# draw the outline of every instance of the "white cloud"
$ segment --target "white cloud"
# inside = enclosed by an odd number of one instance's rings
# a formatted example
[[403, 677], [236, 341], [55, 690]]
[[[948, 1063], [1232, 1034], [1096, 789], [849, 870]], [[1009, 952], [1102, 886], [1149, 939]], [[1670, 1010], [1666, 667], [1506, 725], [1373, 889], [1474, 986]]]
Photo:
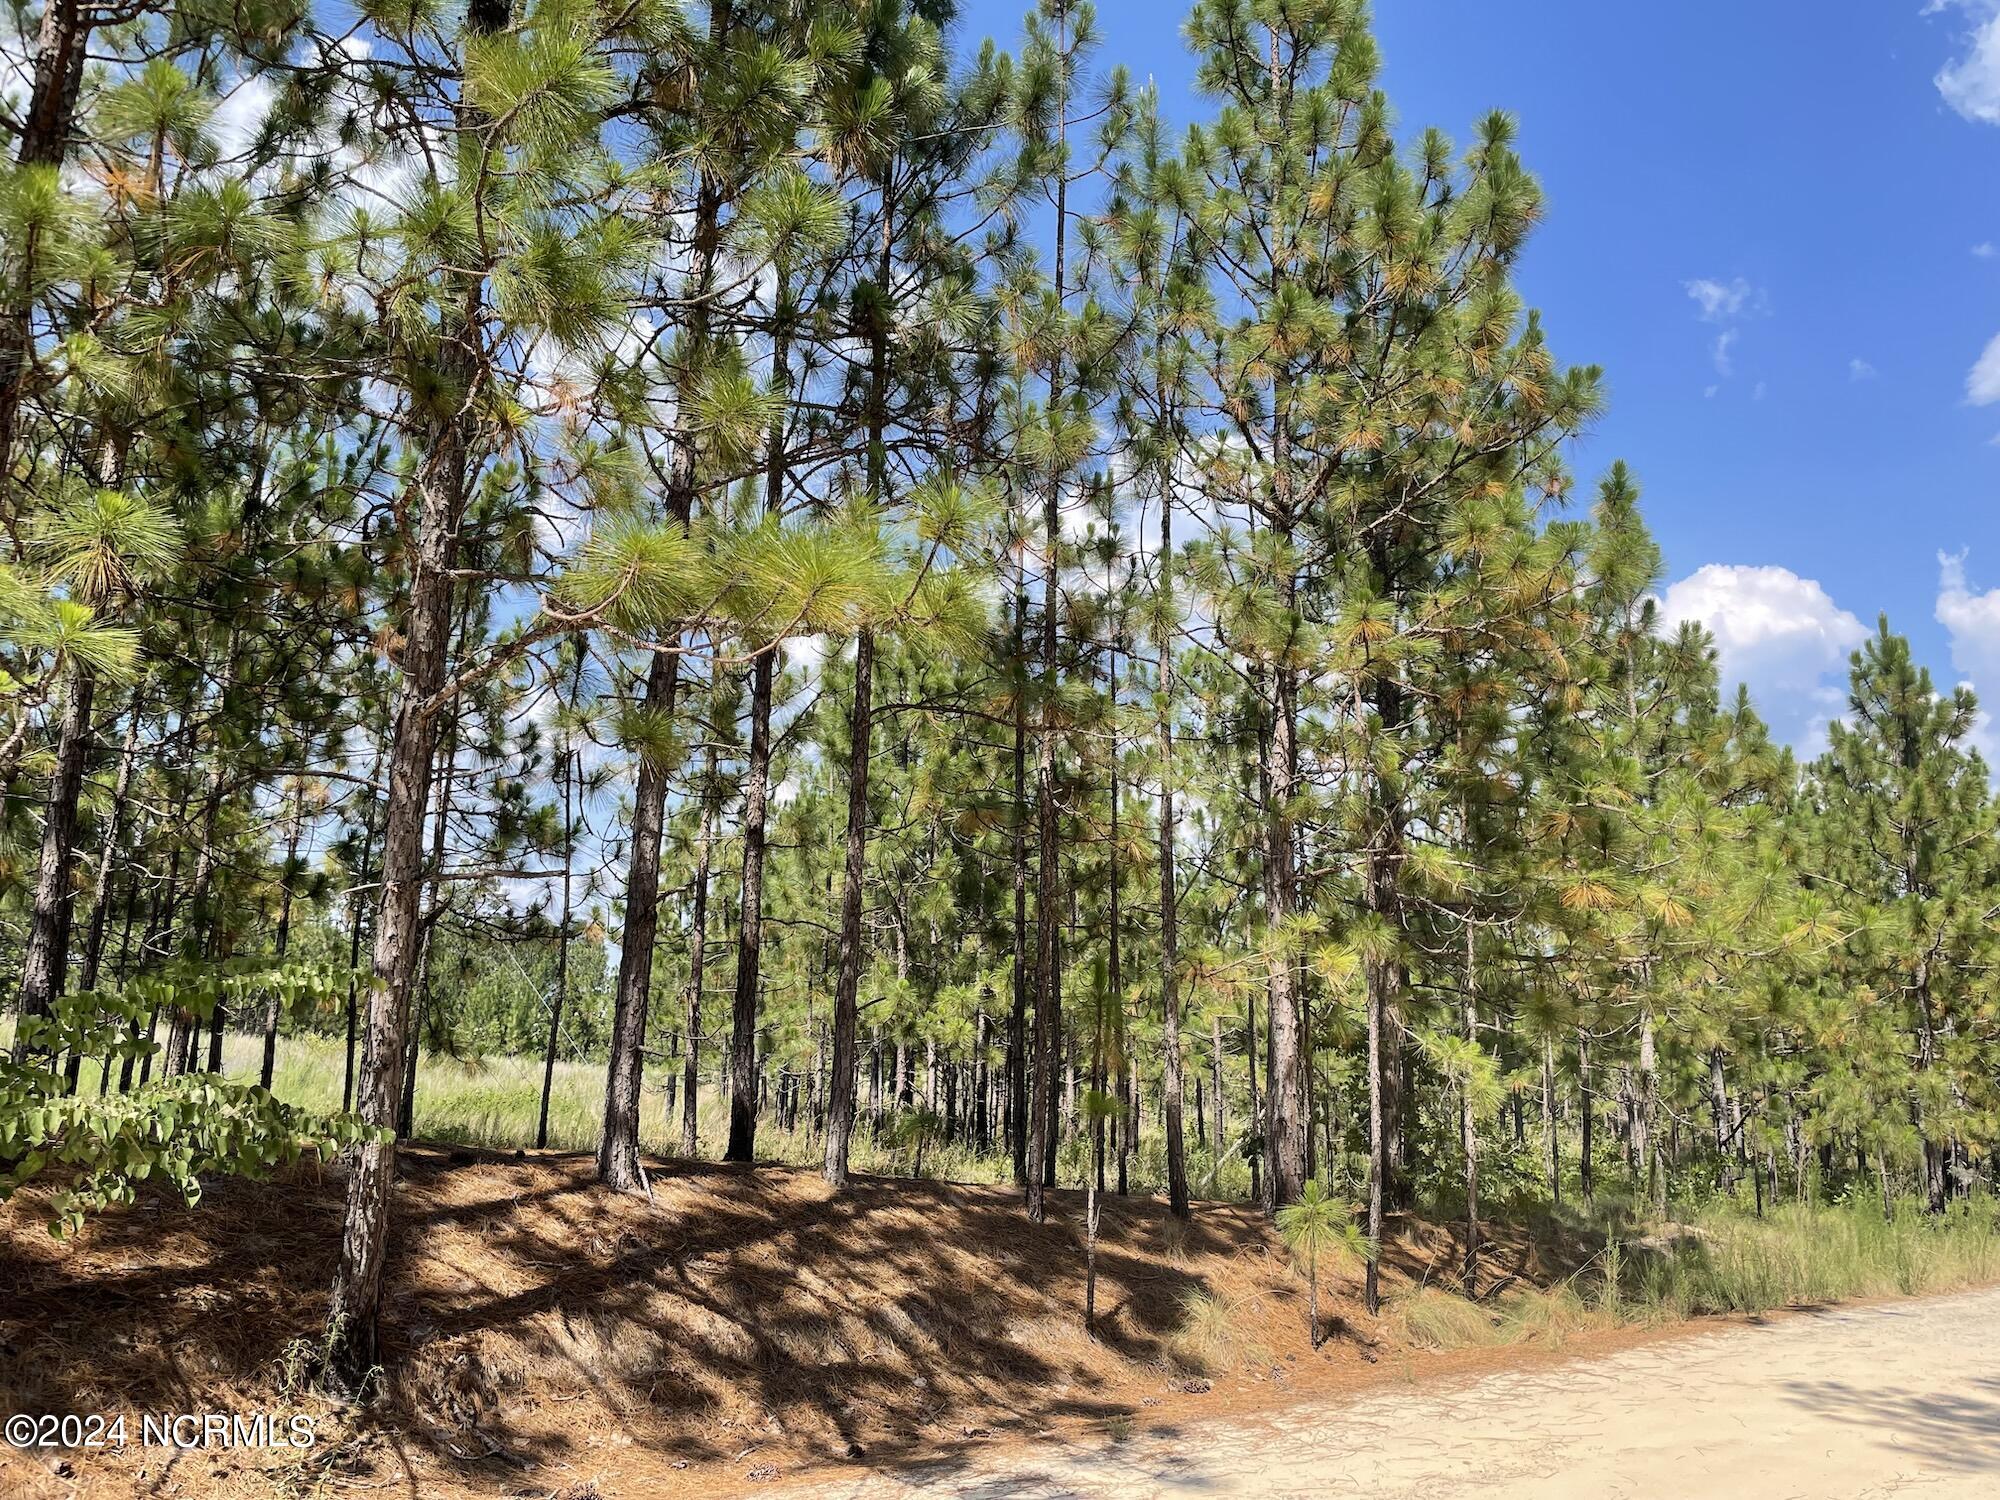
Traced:
[[1738, 682], [1747, 683], [1756, 705], [1776, 735], [1809, 753], [1823, 740], [1826, 722], [1842, 709], [1847, 657], [1868, 635], [1860, 620], [1834, 602], [1819, 583], [1779, 566], [1708, 564], [1668, 587], [1660, 601], [1660, 616], [1665, 629], [1687, 619], [1701, 622], [1715, 638], [1722, 689], [1726, 699]]
[[1967, 377], [1967, 398], [1974, 405], [1984, 406], [2000, 402], [2000, 335], [1996, 335], [1987, 345]]
[[1857, 356], [1849, 361], [1849, 375], [1852, 382], [1861, 382], [1871, 380], [1879, 377], [1879, 371], [1867, 360]]
[[1717, 373], [1726, 378], [1734, 374], [1732, 350], [1740, 336], [1739, 331], [1732, 328], [1722, 332], [1716, 339], [1713, 352], [1713, 361]]
[[[1964, 118], [1981, 123], [2000, 124], [2000, 0], [1953, 0], [1957, 5], [1973, 13], [1976, 21], [1962, 41], [1963, 53], [1937, 73], [1935, 83], [1946, 103]], [[1933, 14], [1945, 8], [1944, 0], [1938, 0], [1927, 9]]]
[[1939, 553], [1940, 578], [1934, 618], [1947, 629], [1953, 667], [1976, 685], [1983, 684], [2000, 694], [2000, 588], [1975, 593], [1968, 581], [1964, 554]]
[[2000, 252], [1992, 242], [1988, 241], [1973, 246], [1970, 253], [1976, 258], [1990, 259]]
[[1722, 322], [1738, 317], [1748, 308], [1752, 308], [1760, 295], [1742, 276], [1725, 283], [1704, 277], [1683, 283], [1686, 293], [1696, 303], [1701, 320], [1709, 322]]

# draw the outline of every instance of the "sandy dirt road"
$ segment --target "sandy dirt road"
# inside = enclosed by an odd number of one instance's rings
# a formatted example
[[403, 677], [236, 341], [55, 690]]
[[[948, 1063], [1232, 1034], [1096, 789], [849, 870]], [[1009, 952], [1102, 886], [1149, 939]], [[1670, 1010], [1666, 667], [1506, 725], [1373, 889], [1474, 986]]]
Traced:
[[2000, 1289], [1964, 1295], [1808, 1314], [1657, 1343], [1597, 1360], [1491, 1377], [1456, 1387], [1385, 1390], [1344, 1405], [1299, 1408], [1254, 1422], [1226, 1423], [1042, 1451], [994, 1451], [945, 1466], [848, 1478], [795, 1492], [831, 1500], [931, 1497], [995, 1500], [1160, 1496], [1365, 1497], [1372, 1500], [1652, 1500], [1866, 1500], [1906, 1496], [1937, 1500], [1996, 1500], [2000, 1495]]

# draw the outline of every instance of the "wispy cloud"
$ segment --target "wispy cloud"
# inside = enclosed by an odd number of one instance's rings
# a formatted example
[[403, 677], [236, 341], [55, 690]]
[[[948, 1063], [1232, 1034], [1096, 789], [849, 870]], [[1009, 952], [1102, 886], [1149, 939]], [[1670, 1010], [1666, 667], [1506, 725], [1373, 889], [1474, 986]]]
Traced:
[[1745, 278], [1737, 277], [1726, 283], [1706, 277], [1684, 282], [1685, 292], [1696, 304], [1703, 322], [1725, 322], [1736, 318], [1755, 306], [1761, 294]]
[[[1694, 305], [1698, 319], [1705, 324], [1721, 325], [1710, 346], [1710, 356], [1715, 374], [1724, 382], [1737, 375], [1737, 357], [1742, 321], [1762, 315], [1768, 310], [1768, 300], [1763, 291], [1745, 278], [1738, 276], [1730, 279], [1698, 278], [1682, 283], [1684, 291]], [[1719, 388], [1711, 384], [1703, 393], [1712, 398]], [[1757, 395], [1761, 399], [1762, 387], [1760, 382]]]
[[1852, 382], [1864, 382], [1878, 378], [1880, 372], [1866, 359], [1857, 356], [1849, 360], [1849, 377]]

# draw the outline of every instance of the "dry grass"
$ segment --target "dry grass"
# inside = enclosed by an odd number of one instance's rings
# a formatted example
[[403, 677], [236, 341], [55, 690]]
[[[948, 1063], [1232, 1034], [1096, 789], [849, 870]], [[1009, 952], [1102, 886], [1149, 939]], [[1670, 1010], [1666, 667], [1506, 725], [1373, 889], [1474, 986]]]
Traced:
[[1248, 1367], [1271, 1364], [1271, 1348], [1259, 1333], [1269, 1314], [1269, 1296], [1261, 1292], [1230, 1300], [1201, 1290], [1190, 1290], [1181, 1295], [1180, 1324], [1168, 1345], [1175, 1363], [1192, 1374], [1205, 1375], [1235, 1372]]

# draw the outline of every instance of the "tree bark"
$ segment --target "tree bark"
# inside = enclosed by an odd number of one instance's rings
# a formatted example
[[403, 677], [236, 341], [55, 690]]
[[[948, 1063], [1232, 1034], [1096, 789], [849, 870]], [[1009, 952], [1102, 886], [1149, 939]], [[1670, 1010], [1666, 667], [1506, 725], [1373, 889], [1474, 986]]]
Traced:
[[731, 1051], [737, 1062], [737, 1087], [731, 1098], [729, 1133], [724, 1160], [740, 1162], [753, 1161], [756, 1125], [755, 1098], [743, 1088], [744, 1064], [754, 1059], [757, 1036], [765, 851], [773, 671], [772, 650], [760, 653], [751, 670], [751, 726], [745, 790], [737, 962], [732, 1009]]
[[444, 688], [454, 586], [452, 570], [466, 492], [467, 436], [460, 421], [446, 422], [424, 464], [422, 506], [410, 591], [410, 604], [389, 754], [389, 789], [384, 819], [382, 881], [359, 1079], [359, 1112], [364, 1122], [390, 1138], [368, 1140], [353, 1151], [339, 1261], [329, 1306], [323, 1377], [337, 1388], [357, 1393], [380, 1362], [379, 1320], [396, 1162], [394, 1133], [402, 1088], [405, 1037], [420, 937], [426, 807], [439, 721], [431, 702]]
[[[639, 1117], [652, 971], [657, 930], [661, 847], [669, 769], [654, 755], [642, 756], [636, 785], [603, 1124], [597, 1158], [597, 1178], [613, 1190], [634, 1191], [643, 1181], [639, 1159]], [[689, 346], [698, 347], [708, 336], [717, 261], [721, 250], [720, 218], [723, 200], [721, 186], [704, 172], [696, 189], [687, 282]], [[693, 436], [683, 418], [676, 427], [668, 477], [666, 509], [669, 522], [684, 526], [692, 516], [697, 482]], [[671, 725], [679, 683], [678, 654], [656, 652], [648, 671], [645, 703]], [[712, 47], [724, 40], [734, 15], [730, 0], [710, 0], [709, 40]], [[683, 370], [680, 385], [689, 385]]]
[[[559, 1048], [561, 1019], [568, 999], [575, 843], [574, 792], [578, 768], [572, 747], [565, 743], [563, 754], [562, 806], [564, 857], [564, 886], [560, 903], [556, 984], [551, 1006], [536, 1138], [537, 1150], [546, 1149], [555, 1063]], [[581, 656], [578, 657], [578, 676], [581, 672]]]
[[[46, 0], [37, 34], [29, 99], [22, 120], [15, 160], [17, 167], [58, 167], [67, 159], [86, 62], [89, 41], [97, 21], [97, 8], [83, 0]], [[20, 276], [0, 320], [0, 524], [18, 540], [18, 510], [11, 499], [14, 443], [33, 352], [31, 284], [33, 246], [24, 249]]]
[[[295, 788], [294, 804], [287, 834], [280, 913], [274, 945], [276, 961], [281, 967], [288, 951], [293, 905], [293, 872], [296, 865], [304, 820], [304, 785], [301, 781]], [[260, 1086], [268, 1090], [274, 1079], [277, 1042], [282, 1016], [282, 989], [273, 983], [266, 998], [260, 1071]]]
[[[1178, 897], [1176, 859], [1176, 834], [1174, 716], [1175, 677], [1172, 632], [1163, 612], [1157, 635], [1161, 705], [1159, 728], [1162, 760], [1159, 853], [1163, 1030], [1162, 1046], [1163, 1088], [1170, 1213], [1185, 1220], [1191, 1213], [1187, 1176], [1178, 976]], [[1161, 593], [1170, 596], [1173, 541], [1171, 475], [1162, 487], [1160, 541]]]
[[[745, 780], [738, 950], [732, 1010], [732, 1050], [739, 1059], [754, 1052], [758, 1016], [767, 817], [771, 750], [771, 725], [776, 643], [768, 643], [751, 664], [750, 729]], [[785, 425], [782, 414], [773, 421], [765, 479], [764, 514], [769, 519], [781, 515], [787, 472]], [[724, 1160], [746, 1162], [754, 1160], [756, 1117], [754, 1102], [739, 1089], [732, 1097], [729, 1134]], [[773, 344], [773, 386], [780, 403], [790, 397], [789, 340], [783, 320], [789, 315], [789, 279], [781, 273], [775, 299], [781, 324]]]
[[[463, 302], [452, 337], [439, 343], [438, 358], [446, 389], [463, 392], [428, 436], [414, 482], [420, 507], [410, 562], [409, 603], [389, 751], [389, 788], [384, 818], [382, 880], [359, 1087], [359, 1114], [377, 1133], [352, 1153], [340, 1256], [329, 1303], [321, 1379], [336, 1389], [359, 1394], [380, 1362], [380, 1314], [396, 1163], [394, 1128], [400, 1101], [405, 1037], [419, 945], [425, 860], [423, 844], [431, 769], [440, 727], [436, 700], [443, 690], [451, 643], [456, 553], [476, 458], [471, 401], [482, 381], [483, 280], [474, 274], [454, 274], [451, 279], [463, 285]], [[476, 37], [504, 30], [511, 17], [511, 0], [480, 0], [469, 9], [466, 29]], [[476, 133], [483, 120], [475, 106], [460, 102], [460, 128]]]
[[[873, 725], [872, 684], [876, 642], [872, 626], [865, 625], [857, 632], [849, 732], [848, 802], [833, 1014], [832, 1083], [823, 1161], [823, 1178], [835, 1188], [845, 1188], [849, 1178], [849, 1150], [855, 1115], [858, 996], [864, 946], [863, 921], [869, 821], [868, 790]], [[867, 420], [869, 501], [879, 515], [888, 500], [887, 440], [890, 363], [891, 294], [895, 232], [894, 157], [883, 179], [876, 279], [881, 300], [870, 333], [870, 361]]]
[[22, 1021], [50, 1016], [55, 999], [64, 992], [76, 894], [71, 875], [75, 851], [78, 805], [91, 747], [91, 713], [96, 678], [80, 660], [73, 660], [68, 677], [56, 764], [46, 808], [28, 940], [23, 956], [13, 1053], [17, 1062], [30, 1052], [22, 1032]]
[[853, 700], [849, 724], [850, 761], [840, 929], [834, 1000], [831, 1089], [824, 1157], [824, 1178], [835, 1188], [845, 1187], [849, 1179], [849, 1147], [854, 1121], [859, 986], [863, 955], [862, 924], [868, 818], [867, 802], [872, 733], [872, 680], [875, 644], [872, 630], [864, 629], [857, 635]]
[[[712, 744], [706, 754], [689, 939], [689, 978], [686, 996], [687, 1056], [681, 1132], [681, 1154], [689, 1159], [698, 1155], [698, 1040], [702, 1033], [702, 1005], [705, 977], [707, 915], [716, 811], [715, 783], [718, 753]], [[733, 1086], [735, 1069], [728, 1053], [724, 1053], [725, 1071]]]

